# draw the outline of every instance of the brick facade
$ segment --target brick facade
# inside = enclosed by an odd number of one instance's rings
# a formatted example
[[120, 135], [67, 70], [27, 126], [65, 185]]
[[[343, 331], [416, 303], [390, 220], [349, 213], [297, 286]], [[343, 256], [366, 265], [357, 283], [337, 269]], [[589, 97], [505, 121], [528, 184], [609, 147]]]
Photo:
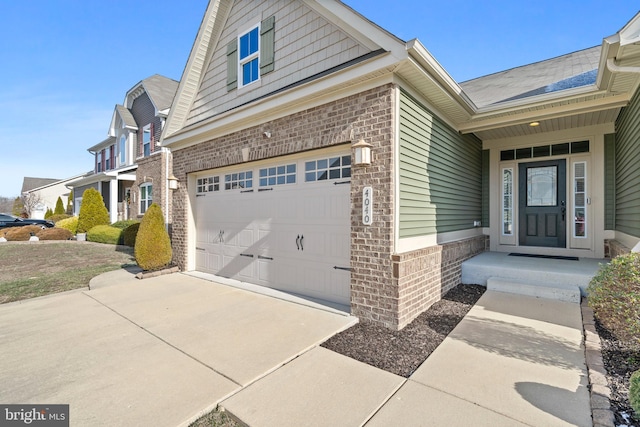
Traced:
[[[141, 218], [143, 215], [139, 212], [140, 208], [140, 193], [139, 186], [146, 182], [152, 183], [152, 201], [161, 207], [163, 214], [165, 214], [167, 197], [166, 193], [167, 173], [166, 161], [169, 161], [169, 171], [171, 171], [171, 154], [164, 150], [162, 151], [157, 151], [151, 155], [137, 160], [136, 180], [131, 189], [132, 193], [136, 193], [130, 205], [131, 213], [131, 218]], [[172, 198], [169, 196], [169, 224], [171, 222], [172, 207], [171, 209]]]
[[430, 247], [392, 256], [394, 285], [398, 290], [398, 315], [396, 329], [401, 329], [436, 302], [446, 293], [461, 282], [461, 268], [462, 262], [484, 251], [487, 245], [488, 236], [479, 236], [472, 238]]
[[[351, 180], [351, 313], [364, 321], [374, 322], [392, 329], [400, 329], [436, 301], [447, 290], [459, 283], [461, 261], [485, 250], [485, 237], [477, 238], [394, 256], [395, 192], [395, 109], [397, 89], [394, 85], [388, 84], [351, 96], [189, 147], [173, 151], [173, 173], [183, 185], [173, 193], [173, 228], [172, 239], [174, 260], [183, 270], [187, 266], [189, 202], [187, 184], [189, 174], [242, 163], [242, 149], [249, 149], [249, 162], [343, 144], [350, 144], [362, 138], [372, 145], [373, 160], [370, 166], [353, 166]], [[362, 189], [368, 186], [373, 187], [373, 225], [362, 225]], [[263, 132], [271, 132], [271, 138], [264, 138]], [[138, 176], [144, 175], [139, 168]]]
[[605, 240], [605, 258], [614, 258], [617, 256], [629, 253], [631, 250], [616, 240]]

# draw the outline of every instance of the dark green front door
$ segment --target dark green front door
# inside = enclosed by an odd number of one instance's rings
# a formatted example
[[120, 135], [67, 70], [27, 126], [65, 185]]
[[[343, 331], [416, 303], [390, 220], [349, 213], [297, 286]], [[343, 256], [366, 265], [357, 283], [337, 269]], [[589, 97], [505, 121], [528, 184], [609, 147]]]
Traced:
[[520, 246], [566, 247], [566, 160], [554, 160], [531, 163], [523, 163], [519, 165], [519, 242]]

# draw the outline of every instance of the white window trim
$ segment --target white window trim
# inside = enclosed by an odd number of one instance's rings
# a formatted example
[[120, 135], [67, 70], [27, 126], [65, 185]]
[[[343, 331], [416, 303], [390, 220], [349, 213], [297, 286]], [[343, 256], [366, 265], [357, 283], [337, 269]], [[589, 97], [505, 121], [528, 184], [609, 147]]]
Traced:
[[[245, 31], [239, 34], [237, 40], [237, 54], [238, 62], [237, 79], [238, 89], [249, 86], [256, 83], [260, 81], [260, 60], [261, 28], [260, 21]], [[250, 55], [243, 59], [241, 59], [241, 43], [240, 39], [257, 28], [258, 36], [258, 47], [256, 52]], [[244, 78], [241, 66], [257, 58], [258, 60], [258, 70], [257, 79], [250, 82], [246, 84], [243, 84]]]
[[[143, 141], [142, 142], [142, 150], [141, 157], [146, 157], [150, 155], [151, 155], [151, 146], [153, 139], [152, 135], [151, 134], [151, 124], [147, 124], [147, 125], [143, 127], [142, 136]], [[149, 134], [149, 141], [145, 143], [144, 137], [145, 139], [145, 134]], [[145, 148], [147, 145], [149, 148], [149, 152], [147, 155]]]
[[[501, 181], [501, 228], [500, 232], [502, 236], [510, 236], [510, 237], [514, 235], [514, 221], [514, 187], [515, 183], [514, 176], [514, 168], [510, 167], [502, 168]], [[511, 175], [511, 194], [505, 194], [504, 181], [504, 177], [507, 170]], [[511, 229], [510, 233], [505, 233], [505, 225], [506, 221], [505, 214], [505, 210], [509, 210], [511, 214]], [[505, 201], [506, 196], [510, 196], [510, 202], [507, 208]]]
[[[573, 163], [572, 168], [572, 184], [573, 198], [572, 227], [571, 234], [574, 239], [588, 239], [588, 208], [587, 210], [588, 201], [587, 163], [586, 161], [578, 161]], [[584, 214], [583, 222], [584, 230], [584, 235], [580, 236], [576, 235], [576, 228], [577, 220], [576, 213], [578, 209], [582, 209]], [[576, 203], [578, 193], [576, 187], [578, 178], [583, 178], [583, 183], [584, 205], [578, 206]], [[576, 169], [579, 164], [583, 165], [584, 176], [578, 177]]]
[[[152, 183], [144, 183], [139, 186], [139, 214], [145, 214], [149, 207], [153, 202], [153, 188]], [[143, 188], [146, 188], [145, 193], [147, 197], [143, 199], [142, 194]], [[143, 203], [145, 203], [145, 207], [144, 212], [142, 209]], [[149, 192], [149, 188], [151, 188], [151, 192]], [[151, 194], [151, 197], [148, 195]]]
[[127, 158], [127, 139], [125, 135], [121, 135], [119, 139], [118, 146], [118, 161], [120, 166], [122, 166], [126, 164]]

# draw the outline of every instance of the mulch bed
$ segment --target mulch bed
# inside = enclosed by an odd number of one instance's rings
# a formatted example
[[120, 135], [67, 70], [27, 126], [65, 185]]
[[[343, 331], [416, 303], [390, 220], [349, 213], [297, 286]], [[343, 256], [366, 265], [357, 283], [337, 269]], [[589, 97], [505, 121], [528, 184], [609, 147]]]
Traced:
[[321, 346], [357, 360], [398, 375], [408, 378], [427, 358], [464, 317], [486, 290], [484, 286], [474, 285], [464, 285], [460, 284], [448, 292], [441, 300], [437, 302], [400, 331], [393, 331], [383, 327], [364, 322], [359, 323], [324, 342]]
[[630, 406], [628, 395], [630, 375], [640, 368], [640, 344], [620, 341], [611, 332], [605, 328], [596, 320], [596, 329], [600, 337], [602, 349], [602, 355], [607, 375], [606, 375], [609, 386], [611, 390], [611, 408], [614, 413], [616, 426], [640, 427], [640, 420], [631, 418], [633, 411]]

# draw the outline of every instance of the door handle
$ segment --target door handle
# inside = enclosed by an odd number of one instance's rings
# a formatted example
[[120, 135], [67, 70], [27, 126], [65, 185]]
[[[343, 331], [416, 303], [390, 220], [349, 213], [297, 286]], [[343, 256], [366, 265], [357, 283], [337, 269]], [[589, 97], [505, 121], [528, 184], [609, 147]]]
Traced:
[[561, 207], [562, 221], [565, 221], [565, 216], [566, 212], [565, 201], [561, 201]]
[[304, 236], [302, 235], [297, 235], [296, 242], [297, 250], [304, 250], [303, 243]]
[[304, 236], [302, 235], [301, 234], [300, 241], [300, 249], [303, 251], [304, 250], [303, 243]]
[[300, 235], [298, 235], [296, 239], [296, 244], [297, 250], [300, 250], [300, 245], [299, 243], [300, 239]]

